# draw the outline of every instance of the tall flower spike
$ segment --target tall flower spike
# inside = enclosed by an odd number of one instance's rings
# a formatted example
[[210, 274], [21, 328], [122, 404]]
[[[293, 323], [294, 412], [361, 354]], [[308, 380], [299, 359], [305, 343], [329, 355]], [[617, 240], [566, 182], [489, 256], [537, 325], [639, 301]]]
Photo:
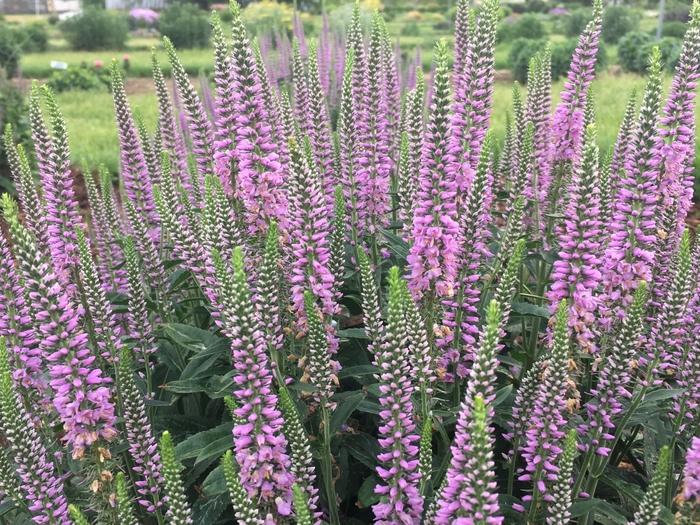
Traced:
[[238, 524], [251, 525], [263, 525], [264, 521], [260, 518], [258, 508], [251, 500], [241, 482], [233, 456], [233, 453], [229, 450], [223, 456], [221, 462], [227, 486], [231, 499], [235, 516], [238, 520]]
[[399, 135], [397, 132], [399, 128], [401, 108], [401, 95], [398, 74], [398, 66], [399, 54], [392, 41], [384, 19], [381, 19], [382, 25], [381, 53], [382, 67], [384, 76], [383, 80], [384, 86], [384, 95], [386, 98], [386, 107], [388, 118], [388, 124], [386, 132], [389, 149], [389, 155], [393, 160], [398, 144]]
[[[506, 328], [508, 324], [512, 307], [512, 303], [513, 297], [516, 293], [521, 270], [521, 266], [526, 252], [526, 243], [523, 238], [514, 245], [508, 246], [508, 261], [498, 283], [494, 293], [494, 298], [502, 307], [502, 316], [499, 337], [503, 338], [506, 334]], [[504, 346], [499, 345], [499, 350]]]
[[314, 394], [321, 403], [328, 404], [333, 392], [334, 376], [329, 345], [321, 315], [316, 304], [316, 299], [311, 292], [305, 290], [304, 295], [305, 312], [308, 324], [308, 343], [306, 355], [303, 361], [304, 376], [308, 378], [308, 382], [317, 389]]
[[358, 158], [360, 151], [358, 132], [356, 125], [359, 114], [359, 97], [356, 87], [353, 83], [353, 76], [356, 66], [353, 48], [348, 48], [345, 60], [337, 128], [340, 148], [340, 163], [342, 170], [338, 176], [343, 185], [343, 189], [348, 211], [348, 229], [350, 233], [350, 240], [353, 246], [357, 246], [360, 227], [360, 204], [358, 172], [359, 168]]
[[51, 183], [53, 170], [50, 159], [53, 154], [54, 144], [46, 124], [41, 107], [41, 89], [35, 80], [33, 81], [28, 102], [29, 117], [32, 139], [42, 187]]
[[661, 55], [658, 48], [654, 48], [651, 55], [648, 80], [633, 141], [625, 161], [625, 169], [617, 191], [615, 209], [610, 227], [610, 239], [605, 252], [604, 286], [606, 304], [602, 312], [609, 318], [621, 314], [623, 308], [631, 302], [633, 292], [639, 280], [650, 281], [654, 257], [654, 249], [656, 237], [656, 223], [655, 219], [657, 202], [658, 168], [654, 150], [658, 140], [658, 118], [662, 83]]
[[[592, 20], [588, 23], [579, 38], [577, 46], [573, 54], [570, 66], [561, 96], [561, 101], [555, 111], [552, 122], [552, 141], [550, 145], [552, 154], [552, 169], [567, 169], [563, 166], [574, 159], [583, 138], [584, 130], [584, 111], [589, 87], [594, 77], [602, 22], [603, 7], [602, 0], [594, 0]], [[542, 181], [546, 188], [547, 181]]]
[[404, 281], [402, 281], [402, 289], [405, 311], [407, 335], [409, 344], [409, 357], [415, 389], [419, 392], [421, 400], [420, 412], [423, 418], [428, 418], [430, 414], [430, 398], [433, 392], [433, 387], [437, 379], [436, 374], [437, 365], [434, 353], [430, 345], [425, 321], [420, 312], [417, 304], [413, 299]]
[[415, 423], [411, 415], [414, 411], [411, 398], [414, 390], [411, 379], [410, 363], [407, 354], [408, 342], [402, 288], [398, 267], [392, 267], [389, 273], [389, 293], [386, 330], [380, 347], [375, 354], [374, 364], [379, 370], [378, 374], [380, 411], [379, 442], [381, 449], [378, 459], [377, 473], [382, 480], [374, 490], [381, 498], [373, 507], [376, 525], [386, 525], [401, 523], [418, 523], [424, 504], [419, 489], [420, 482], [418, 436]]
[[234, 104], [232, 58], [230, 52], [230, 47], [225, 36], [218, 13], [214, 10], [211, 15], [212, 39], [214, 50], [215, 117], [215, 140], [213, 144], [216, 174], [230, 195], [234, 192], [235, 184], [235, 152], [236, 118]]
[[331, 226], [317, 170], [309, 163], [314, 161], [304, 152], [299, 144], [294, 141], [290, 145], [289, 215], [289, 229], [290, 237], [289, 248], [292, 268], [290, 277], [292, 306], [298, 317], [297, 327], [303, 332], [305, 331], [304, 300], [304, 290], [310, 290], [321, 302], [323, 313], [331, 316], [338, 310], [333, 291], [334, 277], [329, 271], [330, 255], [329, 239]]
[[150, 354], [156, 352], [156, 345], [152, 322], [149, 317], [142, 278], [142, 273], [133, 238], [127, 236], [123, 241], [128, 284], [128, 302], [127, 325], [129, 338], [133, 339], [136, 345], [134, 350], [142, 361], [149, 367]]
[[633, 91], [627, 103], [614, 145], [610, 168], [611, 172], [612, 195], [616, 195], [625, 163], [625, 159], [629, 157], [633, 143], [637, 113], [636, 106], [637, 100], [636, 91]]
[[[612, 167], [613, 149], [611, 148], [603, 160], [601, 165], [599, 178], [600, 200], [600, 221], [601, 225], [608, 225], [612, 217], [613, 199], [614, 193], [612, 171]], [[606, 238], [601, 239], [601, 245], [603, 249], [605, 248]]]
[[158, 178], [160, 173], [159, 166], [160, 153], [154, 148], [154, 141], [148, 132], [142, 116], [139, 112], [135, 111], [134, 110], [133, 115], [134, 122], [137, 129], [145, 161], [148, 171], [150, 181], [154, 183], [158, 182]]
[[138, 494], [138, 503], [150, 513], [157, 513], [163, 502], [163, 476], [161, 470], [161, 463], [156, 440], [147, 414], [143, 396], [138, 387], [134, 378], [134, 371], [133, 352], [127, 348], [122, 348], [118, 365], [118, 378], [123, 410], [122, 416], [126, 430], [126, 436], [129, 447], [129, 453], [134, 463], [132, 469], [138, 478], [135, 482], [136, 490]]
[[209, 246], [210, 250], [214, 248], [220, 251], [226, 261], [230, 261], [235, 247], [244, 245], [245, 239], [242, 226], [231, 202], [226, 196], [224, 187], [219, 178], [211, 175], [205, 177], [205, 204], [202, 221], [204, 237]]
[[626, 314], [601, 367], [596, 387], [591, 392], [592, 399], [586, 404], [587, 420], [580, 429], [582, 434], [588, 438], [587, 446], [593, 447], [596, 454], [606, 457], [610, 452], [610, 444], [614, 438], [614, 425], [613, 418], [622, 412], [623, 408], [620, 400], [631, 397], [632, 381], [632, 363], [638, 354], [643, 328], [643, 321], [648, 297], [647, 286], [645, 282], [638, 285], [632, 304]]
[[629, 525], [656, 525], [662, 506], [662, 497], [669, 474], [670, 458], [670, 449], [666, 446], [660, 450], [656, 468], [638, 509]]
[[163, 41], [172, 69], [172, 73], [183, 108], [184, 107], [187, 119], [187, 126], [192, 144], [192, 151], [196, 160], [197, 170], [196, 181], [192, 181], [193, 187], [201, 187], [201, 182], [206, 174], [216, 173], [214, 162], [213, 134], [212, 126], [202, 102], [191, 82], [180, 60], [172, 43], [167, 37], [163, 37]]
[[549, 172], [549, 155], [551, 124], [551, 48], [547, 44], [544, 49], [537, 54], [530, 66], [531, 70], [528, 76], [528, 86], [526, 120], [534, 124], [534, 150], [537, 161], [538, 173], [545, 174]]
[[552, 283], [551, 288], [547, 295], [554, 310], [561, 299], [569, 298], [569, 324], [578, 343], [585, 352], [597, 353], [596, 337], [593, 331], [597, 301], [596, 293], [602, 279], [601, 268], [601, 246], [602, 226], [600, 219], [599, 166], [595, 127], [591, 124], [586, 131], [581, 158], [574, 170], [574, 175], [568, 190], [568, 202], [564, 220], [558, 235], [559, 257], [554, 263], [551, 277]]
[[388, 219], [387, 213], [390, 209], [390, 173], [393, 168], [393, 162], [389, 154], [390, 140], [388, 133], [387, 101], [384, 86], [384, 73], [381, 52], [383, 34], [381, 14], [375, 13], [373, 18], [366, 74], [367, 91], [364, 98], [363, 121], [366, 126], [360, 136], [362, 148], [358, 161], [360, 167], [358, 171], [359, 193], [359, 209], [362, 222], [362, 231], [372, 234], [385, 226]]
[[[111, 82], [116, 118], [118, 126], [121, 152], [120, 165], [121, 175], [126, 195], [131, 200], [149, 223], [154, 227], [156, 220], [152, 192], [152, 183], [143, 149], [140, 143], [135, 123], [128, 103], [124, 86], [124, 78], [115, 60], [112, 67]], [[157, 230], [153, 230], [152, 236], [157, 239]]]
[[237, 2], [233, 0], [231, 4], [232, 16], [232, 57], [234, 106], [236, 115], [236, 158], [238, 165], [237, 196], [245, 207], [247, 224], [251, 234], [264, 234], [272, 221], [276, 221], [282, 230], [286, 231], [286, 197], [283, 187], [283, 171], [277, 146], [273, 139], [269, 113], [264, 104], [255, 62]]
[[347, 219], [346, 204], [342, 188], [340, 185], [335, 188], [335, 195], [334, 212], [330, 237], [330, 257], [328, 266], [330, 272], [334, 278], [334, 290], [337, 301], [341, 298], [341, 294], [340, 290], [344, 283], [346, 256], [346, 223]]
[[672, 373], [678, 371], [682, 363], [682, 357], [685, 351], [683, 338], [679, 338], [678, 334], [685, 320], [685, 314], [697, 285], [697, 278], [693, 278], [694, 272], [693, 267], [697, 262], [697, 258], [692, 257], [689, 231], [685, 230], [672, 266], [672, 276], [665, 299], [658, 313], [652, 321], [648, 355], [642, 360], [659, 366], [660, 370]]
[[694, 143], [695, 129], [695, 100], [697, 83], [700, 78], [700, 8], [696, 1], [691, 12], [691, 19], [685, 35], [681, 52], [671, 88], [661, 121], [660, 135], [662, 140], [658, 151], [660, 167], [659, 177], [661, 201], [660, 205], [662, 211], [675, 206], [678, 222], [682, 223], [692, 205], [694, 177], [693, 166], [695, 155]]
[[453, 77], [455, 79], [461, 78], [465, 68], [465, 63], [468, 59], [470, 29], [474, 26], [470, 23], [470, 19], [473, 15], [469, 0], [458, 0], [456, 12], [454, 38], [454, 50]]
[[175, 457], [175, 449], [169, 432], [165, 431], [162, 435], [159, 446], [162, 463], [162, 470], [164, 481], [164, 487], [167, 500], [167, 514], [168, 522], [173, 525], [193, 525], [192, 511], [186, 497], [180, 473], [182, 467]]
[[53, 133], [53, 145], [48, 160], [48, 177], [42, 177], [43, 195], [46, 202], [46, 217], [49, 246], [53, 263], [57, 270], [60, 279], [65, 280], [67, 276], [66, 272], [74, 263], [77, 248], [75, 242], [75, 229], [80, 223], [79, 205], [75, 196], [74, 184], [70, 166], [70, 152], [68, 144], [68, 136], [65, 121], [52, 92], [48, 87], [44, 86], [47, 107]]
[[406, 260], [410, 267], [410, 287], [416, 298], [428, 293], [432, 297], [450, 297], [454, 295], [460, 244], [459, 239], [460, 231], [456, 213], [456, 186], [446, 170], [449, 132], [449, 109], [450, 87], [446, 44], [444, 40], [436, 45], [434, 62], [433, 95], [430, 118], [424, 144], [422, 166], [419, 177], [419, 185], [414, 212], [412, 236], [413, 242]]
[[84, 299], [92, 329], [96, 339], [97, 347], [100, 351], [102, 358], [111, 362], [115, 361], [118, 356], [117, 352], [120, 345], [119, 336], [121, 331], [107, 297], [103, 283], [92, 256], [85, 234], [81, 228], [76, 231], [79, 261], [79, 271]]
[[577, 454], [577, 449], [576, 430], [572, 428], [567, 435], [564, 444], [564, 449], [558, 465], [559, 470], [557, 479], [553, 486], [552, 493], [552, 501], [549, 506], [546, 521], [547, 525], [569, 525], [571, 517], [570, 509], [572, 502], [572, 483], [574, 464]]
[[410, 156], [408, 134], [402, 131], [399, 147], [399, 158], [397, 168], [397, 194], [399, 213], [399, 218], [403, 224], [403, 230], [404, 238], [408, 240], [414, 219], [414, 211], [419, 179], [416, 173], [412, 172], [410, 162]]
[[20, 270], [15, 267], [15, 261], [4, 233], [0, 233], [0, 338], [4, 338], [13, 357], [13, 377], [16, 382], [23, 387], [21, 391], [33, 402], [36, 396], [44, 396], [47, 385], [43, 378], [45, 366], [44, 357], [40, 349], [33, 330], [30, 299], [24, 294], [29, 288], [23, 281]]
[[2, 198], [3, 213], [13, 239], [15, 254], [28, 296], [32, 301], [31, 305], [36, 324], [36, 334], [44, 358], [48, 363], [50, 385], [54, 391], [53, 404], [63, 424], [64, 439], [72, 449], [74, 459], [82, 458], [86, 448], [98, 442], [108, 442], [115, 437], [115, 415], [108, 384], [111, 380], [102, 376], [102, 371], [94, 365], [95, 358], [88, 346], [88, 337], [82, 328], [83, 310], [74, 306], [73, 301], [46, 260], [39, 252], [34, 237], [20, 224], [16, 205], [6, 193]]
[[566, 422], [566, 396], [568, 376], [569, 352], [568, 308], [566, 300], [562, 300], [555, 315], [554, 333], [551, 342], [542, 379], [537, 386], [535, 397], [530, 417], [530, 424], [526, 433], [526, 441], [522, 454], [526, 462], [525, 472], [518, 478], [522, 481], [529, 481], [533, 483], [533, 495], [527, 495], [523, 499], [531, 502], [531, 511], [535, 511], [540, 498], [552, 499], [547, 487], [558, 479], [559, 468], [556, 466], [562, 452], [561, 448]]
[[493, 136], [488, 135], [481, 150], [481, 155], [474, 179], [468, 193], [460, 225], [461, 252], [458, 267], [457, 287], [453, 297], [443, 298], [442, 305], [444, 309], [443, 323], [445, 327], [442, 338], [438, 339], [438, 346], [448, 349], [443, 355], [442, 368], [452, 367], [460, 377], [465, 377], [469, 362], [472, 358], [478, 332], [479, 316], [477, 310], [480, 292], [477, 286], [480, 278], [480, 268], [482, 257], [489, 252], [485, 245], [489, 215], [492, 198], [492, 166]]
[[5, 340], [0, 337], [0, 417], [4, 433], [10, 447], [20, 481], [22, 494], [36, 523], [54, 523], [60, 525], [71, 525], [62, 481], [30, 417], [26, 412], [23, 403], [18, 394], [11, 377], [9, 362]]
[[493, 300], [488, 307], [480, 345], [467, 384], [465, 395], [458, 414], [454, 440], [451, 449], [452, 458], [446, 476], [447, 483], [436, 498], [437, 504], [436, 525], [447, 525], [464, 520], [464, 524], [480, 520], [489, 525], [500, 525], [504, 519], [498, 515], [499, 510], [494, 469], [493, 453], [494, 437], [492, 425], [494, 416], [493, 402], [495, 398], [495, 371], [497, 367], [496, 357], [502, 314], [500, 305]]
[[[83, 176], [90, 209], [91, 227], [95, 241], [95, 248], [97, 264], [105, 291], [117, 290], [122, 291], [125, 287], [125, 278], [123, 268], [118, 268], [123, 262], [123, 256], [116, 240], [120, 232], [115, 230], [115, 226], [107, 212], [107, 206], [112, 203], [107, 204], [103, 195], [96, 183], [91, 172], [87, 169]], [[106, 168], [100, 167], [100, 175], [104, 174]], [[111, 175], [107, 174], [108, 179], [111, 185]]]
[[[482, 145], [486, 136], [490, 118], [492, 97], [494, 86], [494, 56], [499, 7], [499, 0], [487, 0], [482, 7], [466, 52], [464, 67], [461, 77], [456, 83], [457, 89], [454, 99], [450, 124], [449, 155], [449, 168], [452, 178], [456, 182], [461, 198], [465, 199], [479, 162]], [[463, 201], [458, 200], [458, 214], [462, 212]]]
[[152, 53], [152, 62], [154, 83], [158, 102], [158, 121], [157, 128], [161, 138], [163, 152], [167, 153], [173, 164], [173, 172], [187, 190], [191, 190], [192, 186], [189, 180], [189, 175], [187, 163], [187, 153], [183, 138], [178, 129], [164, 76], [154, 51]]
[[333, 209], [334, 189], [337, 182], [337, 176], [334, 171], [333, 162], [333, 153], [329, 112], [326, 99], [322, 88], [319, 73], [316, 47], [312, 44], [309, 49], [308, 69], [307, 73], [308, 99], [308, 113], [306, 117], [308, 121], [308, 136], [311, 143], [314, 158], [320, 174], [322, 190], [326, 200], [329, 211]]
[[302, 131], [305, 135], [309, 133], [309, 97], [305, 64], [297, 41], [295, 41], [293, 46], [292, 67], [292, 80], [294, 100], [295, 114]]
[[161, 257], [156, 246], [148, 235], [145, 224], [141, 219], [133, 203], [126, 198], [124, 205], [136, 251], [143, 262], [145, 274], [151, 290], [155, 291], [159, 298], [161, 307], [165, 307], [166, 300], [164, 296], [167, 289], [167, 280]]
[[10, 170], [17, 193], [19, 202], [23, 211], [26, 225], [40, 242], [43, 248], [48, 250], [49, 244], [46, 229], [46, 210], [37, 190], [24, 148], [21, 144], [15, 146], [11, 124], [8, 123], [5, 128], [4, 143], [5, 152]]
[[[11, 461], [9, 456], [9, 452], [6, 448], [0, 449], [0, 495], [18, 505], [22, 505], [23, 501], [22, 490], [15, 466]], [[0, 414], [0, 422], [2, 417]]]
[[282, 272], [279, 245], [279, 232], [274, 222], [268, 230], [263, 254], [257, 279], [254, 301], [257, 314], [264, 331], [269, 352], [275, 365], [279, 366], [280, 357], [283, 350], [284, 341], [283, 324], [281, 314], [283, 300], [281, 296]]
[[279, 394], [280, 408], [284, 417], [284, 433], [288, 440], [291, 460], [291, 472], [296, 480], [294, 486], [304, 491], [307, 499], [307, 504], [311, 511], [318, 515], [318, 490], [315, 485], [316, 475], [313, 456], [311, 449], [310, 442], [302, 423], [296, 406], [286, 386], [279, 386]]
[[424, 137], [425, 84], [422, 69], [419, 69], [415, 89], [408, 94], [406, 100], [404, 132], [406, 132], [408, 141], [408, 158], [410, 175], [415, 186], [417, 186], [420, 174]]
[[138, 525], [131, 503], [128, 491], [126, 478], [123, 472], [118, 472], [116, 476], [116, 500], [118, 525]]
[[289, 471], [290, 462], [286, 452], [286, 440], [282, 432], [283, 420], [277, 406], [277, 398], [272, 389], [272, 374], [266, 352], [266, 345], [252, 303], [240, 247], [234, 251], [232, 275], [223, 265], [219, 257], [214, 256], [217, 278], [219, 282], [224, 322], [234, 336], [232, 341], [234, 396], [240, 406], [234, 414], [242, 420], [233, 427], [233, 436], [236, 461], [240, 467], [241, 482], [250, 497], [259, 502], [263, 514], [276, 511], [276, 515], [287, 516], [292, 512], [290, 507], [292, 478]]

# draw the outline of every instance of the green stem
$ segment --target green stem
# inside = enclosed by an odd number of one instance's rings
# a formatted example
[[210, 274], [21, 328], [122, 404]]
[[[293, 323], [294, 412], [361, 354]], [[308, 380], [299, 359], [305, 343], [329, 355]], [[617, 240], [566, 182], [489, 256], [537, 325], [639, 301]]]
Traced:
[[330, 413], [325, 399], [321, 399], [322, 406], [321, 410], [322, 422], [321, 421], [323, 436], [321, 464], [322, 468], [324, 489], [328, 508], [330, 525], [340, 525], [336, 496], [333, 484], [333, 471], [331, 447], [330, 422]]

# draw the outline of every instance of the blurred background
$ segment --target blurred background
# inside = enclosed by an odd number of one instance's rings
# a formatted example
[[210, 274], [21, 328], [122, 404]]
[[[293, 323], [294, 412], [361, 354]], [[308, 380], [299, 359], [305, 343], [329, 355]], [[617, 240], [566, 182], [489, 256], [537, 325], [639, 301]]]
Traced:
[[[24, 98], [33, 80], [52, 85], [67, 119], [74, 165], [90, 170], [101, 164], [114, 172], [118, 169], [118, 144], [109, 88], [109, 68], [113, 60], [119, 61], [127, 76], [127, 88], [132, 105], [148, 130], [155, 125], [157, 109], [151, 76], [151, 51], [154, 47], [164, 69], [170, 69], [159, 43], [162, 35], [167, 35], [174, 43], [187, 70], [208, 99], [213, 64], [209, 18], [211, 10], [218, 10], [225, 26], [230, 19], [227, 5], [201, 0], [190, 2], [159, 0], [0, 0], [0, 126], [12, 123], [20, 140], [29, 140]], [[660, 46], [668, 72], [666, 88], [670, 82], [670, 72], [678, 60], [691, 0], [616, 0], [607, 2], [599, 61], [600, 69], [594, 87], [601, 148], [607, 148], [613, 142], [628, 96], [645, 85], [643, 74], [652, 45]], [[537, 0], [503, 1], [496, 56], [497, 80], [492, 124], [498, 136], [502, 135], [509, 108], [513, 80], [525, 84], [529, 58], [548, 42], [552, 50], [555, 103], [578, 35], [591, 17], [590, 2]], [[344, 49], [344, 32], [352, 11], [352, 3], [332, 0], [242, 1], [243, 16], [266, 61], [272, 83], [282, 86], [289, 77], [293, 39], [299, 40], [302, 54], [307, 53], [310, 41], [318, 42], [319, 53], [328, 53], [330, 68], [323, 73], [331, 111], [337, 99]], [[422, 67], [429, 77], [432, 48], [438, 39], [452, 40], [456, 0], [364, 0], [360, 3], [367, 25], [374, 10], [381, 11], [396, 42], [403, 81], [409, 84], [417, 66]], [[0, 149], [0, 187], [11, 188], [3, 153]]]

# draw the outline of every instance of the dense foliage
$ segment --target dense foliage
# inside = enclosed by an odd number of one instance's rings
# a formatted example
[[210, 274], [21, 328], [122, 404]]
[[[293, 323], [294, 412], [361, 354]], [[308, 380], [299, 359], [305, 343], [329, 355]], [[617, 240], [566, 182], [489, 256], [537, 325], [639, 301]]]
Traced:
[[158, 27], [161, 34], [168, 37], [176, 46], [183, 48], [189, 48], [202, 47], [206, 46], [209, 42], [211, 30], [206, 15], [196, 5], [185, 3], [183, 4], [175, 3], [162, 12], [158, 20]]
[[62, 22], [61, 29], [70, 46], [76, 50], [122, 49], [128, 37], [129, 28], [127, 18], [122, 14], [93, 7], [88, 7], [78, 14]]
[[50, 87], [33, 87], [28, 103], [36, 167], [8, 126], [4, 142], [18, 196], [0, 198], [0, 399], [2, 520], [15, 524], [319, 524], [446, 525], [664, 523], [695, 523], [700, 517], [700, 244], [684, 225], [692, 204], [696, 83], [700, 77], [700, 4], [696, 0], [669, 94], [662, 96], [662, 53], [657, 47], [649, 52], [646, 88], [628, 104], [613, 151], [598, 151], [595, 100], [591, 95], [604, 13], [599, 0], [575, 47], [559, 102], [551, 106], [552, 51], [546, 46], [529, 60], [526, 97], [515, 86], [506, 137], [501, 145], [490, 131], [499, 0], [485, 0], [477, 12], [459, 0], [453, 49], [438, 41], [429, 79], [415, 61], [401, 68], [383, 18], [377, 12], [366, 29], [355, 6], [344, 40], [330, 39], [327, 24], [316, 42], [306, 41], [302, 25], [295, 23], [290, 82], [277, 83], [269, 47], [250, 41], [237, 3], [231, 4], [231, 35], [213, 15], [214, 91], [194, 89], [170, 38], [162, 40], [175, 81], [173, 98], [156, 55], [152, 55], [159, 124], [151, 132], [130, 109], [122, 72], [115, 63], [110, 77], [121, 152], [118, 186], [106, 170], [73, 177], [66, 124]]

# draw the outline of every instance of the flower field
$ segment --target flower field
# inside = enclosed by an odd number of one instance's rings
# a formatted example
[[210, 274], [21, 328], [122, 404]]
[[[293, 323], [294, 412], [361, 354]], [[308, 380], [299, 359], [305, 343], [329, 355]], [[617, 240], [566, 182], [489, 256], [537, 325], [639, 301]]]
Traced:
[[[515, 84], [509, 107], [493, 107], [498, 0], [486, 0], [476, 9], [458, 1], [453, 48], [437, 41], [429, 74], [418, 59], [403, 64], [379, 12], [365, 28], [356, 5], [344, 39], [309, 41], [295, 26], [290, 81], [278, 81], [269, 50], [247, 34], [237, 2], [231, 4], [231, 34], [212, 16], [214, 90], [196, 89], [170, 40], [162, 39], [174, 85], [171, 93], [157, 56], [152, 59], [158, 125], [151, 131], [131, 108], [119, 63], [112, 66], [111, 85], [120, 156], [118, 179], [106, 169], [74, 175], [65, 118], [51, 88], [33, 85], [28, 104], [34, 152], [27, 151], [8, 126], [3, 137], [16, 192], [0, 200], [0, 523], [155, 525], [274, 524], [490, 525], [507, 524], [691, 524], [700, 522], [700, 244], [685, 223], [693, 207], [696, 84], [700, 75], [700, 3], [695, 0], [669, 94], [664, 95], [661, 51], [652, 48], [645, 86], [627, 102], [613, 148], [600, 151], [595, 98], [591, 94], [603, 17], [602, 1], [597, 0], [576, 48], [560, 95], [552, 100], [551, 49], [546, 44], [530, 62], [526, 92]], [[494, 110], [508, 113], [503, 142], [490, 130]]]

